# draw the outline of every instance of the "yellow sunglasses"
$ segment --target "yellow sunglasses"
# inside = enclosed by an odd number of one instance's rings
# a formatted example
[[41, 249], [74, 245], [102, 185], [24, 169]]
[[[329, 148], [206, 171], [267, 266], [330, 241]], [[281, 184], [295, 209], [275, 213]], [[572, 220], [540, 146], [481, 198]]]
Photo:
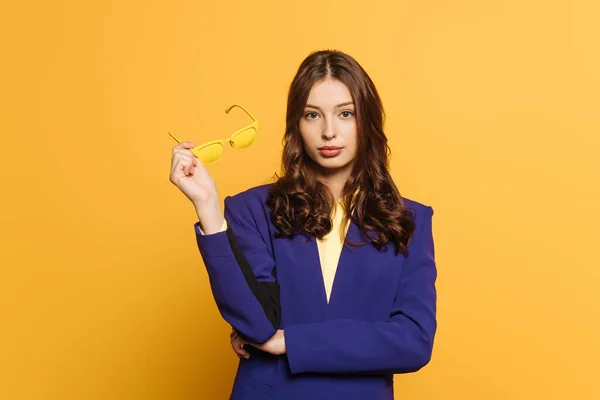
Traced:
[[[248, 114], [253, 121], [251, 124], [240, 129], [231, 135], [230, 138], [212, 141], [195, 147], [191, 149], [192, 153], [204, 164], [210, 164], [215, 162], [222, 156], [224, 149], [224, 143], [227, 142], [233, 147], [239, 149], [245, 149], [249, 147], [255, 142], [257, 134], [259, 128], [259, 124], [255, 117], [246, 109], [242, 106], [237, 104], [233, 104], [224, 111], [228, 113], [235, 107], [239, 107]], [[167, 133], [180, 144], [182, 142], [169, 132]]]

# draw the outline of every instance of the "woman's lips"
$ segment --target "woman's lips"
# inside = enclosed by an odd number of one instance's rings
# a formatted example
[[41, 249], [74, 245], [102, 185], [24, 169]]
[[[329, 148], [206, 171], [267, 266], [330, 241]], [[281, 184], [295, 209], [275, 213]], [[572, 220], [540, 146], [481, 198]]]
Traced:
[[342, 147], [326, 146], [318, 149], [321, 155], [325, 157], [334, 157], [338, 155], [342, 152], [343, 148]]

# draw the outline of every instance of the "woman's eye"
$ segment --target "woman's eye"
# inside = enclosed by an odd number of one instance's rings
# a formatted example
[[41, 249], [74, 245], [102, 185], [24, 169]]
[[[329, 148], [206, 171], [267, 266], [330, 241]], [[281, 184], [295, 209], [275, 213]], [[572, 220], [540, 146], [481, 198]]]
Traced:
[[340, 115], [344, 118], [349, 118], [354, 114], [350, 111], [343, 111]]
[[318, 116], [319, 115], [315, 112], [310, 112], [306, 114], [306, 118], [313, 119], [317, 118]]

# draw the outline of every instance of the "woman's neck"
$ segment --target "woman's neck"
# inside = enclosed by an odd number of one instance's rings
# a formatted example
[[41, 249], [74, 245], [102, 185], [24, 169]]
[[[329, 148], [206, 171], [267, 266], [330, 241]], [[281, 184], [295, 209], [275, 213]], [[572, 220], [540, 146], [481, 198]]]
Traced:
[[336, 201], [342, 198], [345, 185], [350, 175], [349, 173], [334, 173], [329, 175], [321, 176], [319, 179], [322, 183], [326, 185], [331, 192], [334, 197]]

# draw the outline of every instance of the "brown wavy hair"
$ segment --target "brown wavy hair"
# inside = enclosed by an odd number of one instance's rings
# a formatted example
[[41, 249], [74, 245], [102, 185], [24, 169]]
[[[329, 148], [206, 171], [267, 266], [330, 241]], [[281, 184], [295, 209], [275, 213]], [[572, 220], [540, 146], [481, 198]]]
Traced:
[[343, 189], [343, 203], [346, 213], [344, 221], [351, 221], [359, 226], [365, 238], [365, 243], [352, 243], [346, 237], [345, 242], [354, 246], [363, 245], [370, 242], [379, 250], [386, 247], [389, 241], [394, 245], [395, 253], [407, 254], [407, 247], [415, 228], [414, 218], [409, 209], [405, 208], [399, 191], [389, 173], [389, 157], [391, 153], [383, 127], [385, 116], [381, 100], [374, 84], [366, 72], [354, 58], [342, 52], [333, 50], [322, 50], [310, 54], [301, 64], [291, 84], [288, 96], [285, 134], [283, 140], [282, 173], [271, 186], [267, 203], [271, 210], [271, 218], [278, 231], [276, 237], [289, 237], [303, 233], [322, 239], [332, 228], [331, 214], [335, 200], [329, 189], [317, 179], [319, 166], [308, 156], [303, 147], [299, 126], [310, 91], [314, 83], [329, 78], [337, 79], [347, 86], [353, 98], [357, 122], [357, 151], [352, 172]]

